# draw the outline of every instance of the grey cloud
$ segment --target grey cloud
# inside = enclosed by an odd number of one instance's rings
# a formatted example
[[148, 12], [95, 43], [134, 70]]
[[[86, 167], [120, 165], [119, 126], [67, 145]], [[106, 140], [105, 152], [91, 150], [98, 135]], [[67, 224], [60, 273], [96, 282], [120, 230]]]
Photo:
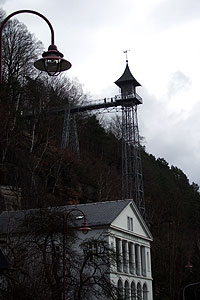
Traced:
[[7, 0], [0, 0], [0, 6], [5, 4]]
[[172, 72], [171, 78], [168, 85], [168, 96], [171, 97], [171, 96], [176, 94], [181, 91], [188, 89], [191, 84], [190, 78], [182, 72], [181, 71], [177, 71], [173, 73]]
[[182, 23], [185, 22], [196, 19], [200, 17], [200, 1], [198, 0], [165, 0], [160, 3], [155, 7], [152, 10], [149, 17], [150, 17], [152, 23], [160, 30], [167, 29], [177, 24], [177, 25]]
[[[199, 110], [199, 104], [197, 103], [193, 108], [188, 118], [179, 118], [178, 113], [174, 113], [172, 117], [168, 110], [167, 112], [165, 99], [158, 99], [153, 95], [149, 94], [147, 90], [143, 89], [142, 93], [138, 93], [144, 98], [144, 104], [140, 106], [138, 114], [140, 133], [145, 139], [145, 144], [147, 152], [153, 154], [156, 158], [160, 157], [164, 157], [167, 162], [171, 165], [177, 166], [179, 168], [186, 174], [191, 182], [193, 181], [200, 184], [200, 177], [199, 173], [200, 165], [200, 157], [199, 150], [200, 138], [198, 134], [200, 125]], [[184, 79], [184, 76], [178, 76], [176, 73], [177, 79], [183, 78], [182, 84], [179, 85], [175, 88], [180, 91], [185, 79], [188, 83], [188, 78]]]

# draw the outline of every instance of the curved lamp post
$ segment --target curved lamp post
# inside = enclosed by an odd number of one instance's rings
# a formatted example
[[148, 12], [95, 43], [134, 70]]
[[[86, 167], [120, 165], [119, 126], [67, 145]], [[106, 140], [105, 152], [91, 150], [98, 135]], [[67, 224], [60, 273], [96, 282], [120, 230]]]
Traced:
[[192, 283], [185, 286], [183, 290], [183, 300], [185, 300], [185, 290], [189, 287], [197, 285], [200, 285], [200, 282], [195, 282], [197, 283]]
[[20, 10], [12, 13], [3, 20], [0, 27], [0, 84], [2, 84], [2, 32], [5, 25], [10, 18], [18, 14], [25, 13], [29, 13], [34, 14], [40, 17], [44, 20], [45, 20], [49, 27], [51, 32], [51, 44], [48, 48], [48, 51], [43, 53], [41, 59], [37, 60], [34, 64], [35, 68], [42, 71], [47, 71], [48, 75], [53, 76], [57, 75], [61, 72], [67, 70], [71, 67], [71, 63], [66, 60], [63, 58], [63, 54], [58, 51], [56, 46], [54, 43], [54, 31], [52, 26], [48, 19], [43, 15], [40, 13], [36, 11], [30, 10]]
[[79, 217], [83, 218], [83, 222], [82, 227], [79, 228], [80, 231], [82, 231], [82, 233], [87, 234], [89, 230], [90, 232], [92, 229], [88, 226], [86, 216], [83, 211], [77, 208], [75, 208], [70, 210], [65, 214], [63, 216], [63, 254], [63, 300], [66, 300], [66, 248], [68, 233], [68, 219], [70, 214], [75, 211], [80, 213], [82, 215]]

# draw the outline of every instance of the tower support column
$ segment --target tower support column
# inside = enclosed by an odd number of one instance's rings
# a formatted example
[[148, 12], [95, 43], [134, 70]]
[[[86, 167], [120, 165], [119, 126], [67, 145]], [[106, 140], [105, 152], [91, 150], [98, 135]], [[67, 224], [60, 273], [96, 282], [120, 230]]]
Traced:
[[133, 199], [140, 211], [144, 218], [145, 208], [143, 188], [143, 183], [142, 168], [140, 150], [140, 141], [138, 125], [137, 112], [137, 105], [134, 105], [134, 103], [129, 103], [131, 104], [125, 103], [127, 104], [122, 106], [122, 179], [123, 177], [122, 184], [122, 199]]

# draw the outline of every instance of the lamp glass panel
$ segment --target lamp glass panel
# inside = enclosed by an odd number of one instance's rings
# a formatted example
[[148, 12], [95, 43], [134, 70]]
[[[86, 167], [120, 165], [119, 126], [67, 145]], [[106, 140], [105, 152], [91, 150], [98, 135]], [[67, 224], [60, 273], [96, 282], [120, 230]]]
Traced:
[[45, 59], [45, 68], [48, 73], [52, 75], [57, 74], [55, 73], [60, 72], [60, 66], [61, 60], [59, 59]]

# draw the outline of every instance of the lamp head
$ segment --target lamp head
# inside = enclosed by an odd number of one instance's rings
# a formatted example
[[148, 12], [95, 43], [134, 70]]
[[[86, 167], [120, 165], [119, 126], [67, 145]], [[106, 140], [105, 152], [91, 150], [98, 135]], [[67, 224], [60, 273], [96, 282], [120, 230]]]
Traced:
[[189, 270], [191, 272], [193, 266], [191, 264], [189, 260], [185, 266], [185, 269]]
[[88, 225], [86, 221], [84, 221], [83, 226], [79, 229], [81, 230], [83, 234], [87, 234], [89, 230], [90, 232], [92, 230]]
[[67, 70], [71, 68], [71, 63], [66, 60], [63, 58], [63, 54], [58, 51], [56, 46], [55, 45], [51, 45], [48, 47], [48, 51], [43, 53], [42, 56], [42, 58], [38, 60], [34, 63], [35, 68], [39, 69], [37, 70], [45, 71], [51, 76], [55, 76], [59, 74], [60, 74], [60, 72]]

